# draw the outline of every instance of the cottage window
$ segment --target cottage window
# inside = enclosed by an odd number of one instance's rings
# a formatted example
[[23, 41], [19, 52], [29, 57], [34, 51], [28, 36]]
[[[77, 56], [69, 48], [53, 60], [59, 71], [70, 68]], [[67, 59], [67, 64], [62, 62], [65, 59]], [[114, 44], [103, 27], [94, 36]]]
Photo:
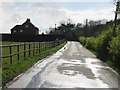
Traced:
[[30, 25], [25, 25], [26, 28], [30, 27], [28, 26]]
[[23, 30], [20, 30], [20, 32], [23, 32]]
[[13, 30], [14, 33], [16, 33], [16, 30]]

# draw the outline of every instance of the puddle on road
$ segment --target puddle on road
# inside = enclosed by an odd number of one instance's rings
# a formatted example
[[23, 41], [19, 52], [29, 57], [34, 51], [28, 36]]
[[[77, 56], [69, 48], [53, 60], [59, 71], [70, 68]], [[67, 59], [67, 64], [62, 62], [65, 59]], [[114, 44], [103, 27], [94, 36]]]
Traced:
[[85, 60], [83, 59], [78, 60], [76, 59], [70, 59], [72, 60], [67, 60], [69, 61], [74, 63], [74, 62], [79, 64], [80, 62], [80, 64], [85, 63]]
[[79, 65], [68, 63], [63, 63], [63, 64], [58, 66], [57, 68], [59, 73], [61, 74], [73, 76], [78, 74], [82, 74], [86, 77], [90, 79], [95, 79], [94, 75], [91, 70], [91, 69], [88, 68], [84, 65]]
[[81, 65], [79, 64], [85, 64], [87, 62], [83, 59], [69, 59], [71, 60], [66, 59], [66, 61], [68, 61], [70, 63]]
[[61, 73], [65, 75], [69, 75], [74, 76], [75, 75], [80, 73], [77, 71], [65, 70], [64, 69]]

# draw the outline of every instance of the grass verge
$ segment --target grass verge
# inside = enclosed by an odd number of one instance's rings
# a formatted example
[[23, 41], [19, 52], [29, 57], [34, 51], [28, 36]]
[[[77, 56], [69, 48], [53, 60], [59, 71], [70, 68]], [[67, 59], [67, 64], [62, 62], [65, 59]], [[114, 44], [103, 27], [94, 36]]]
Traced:
[[24, 61], [19, 63], [20, 64], [17, 63], [10, 65], [3, 69], [5, 70], [2, 70], [2, 86], [4, 87], [7, 82], [8, 82], [21, 73], [26, 71], [27, 70], [37, 62], [42, 59], [49, 55], [51, 55], [56, 52], [66, 44], [65, 42], [55, 47], [49, 49], [45, 51], [43, 51], [39, 54], [34, 56], [28, 57], [26, 57]]

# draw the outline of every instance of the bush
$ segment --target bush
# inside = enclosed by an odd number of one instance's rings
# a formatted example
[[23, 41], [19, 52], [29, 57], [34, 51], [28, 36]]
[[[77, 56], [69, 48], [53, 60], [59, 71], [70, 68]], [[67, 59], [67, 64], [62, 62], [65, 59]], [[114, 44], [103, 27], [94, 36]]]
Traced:
[[84, 44], [85, 46], [86, 40], [86, 38], [84, 37], [80, 37], [79, 40], [83, 46]]
[[94, 37], [90, 37], [86, 39], [86, 42], [85, 47], [89, 49], [95, 50], [95, 46], [96, 40]]
[[98, 56], [99, 58], [104, 60], [105, 61], [109, 58], [108, 55], [109, 57], [109, 53], [108, 46], [109, 48], [109, 43], [112, 39], [113, 35], [112, 37], [112, 31], [110, 28], [109, 30], [102, 32], [97, 38], [96, 49], [98, 53]]
[[119, 26], [116, 32], [117, 32], [116, 35], [117, 33], [116, 37], [113, 37], [111, 42], [109, 43], [110, 47], [108, 48], [109, 50], [109, 52], [112, 57], [111, 61], [112, 59], [112, 61], [118, 69], [119, 71], [120, 69], [120, 28]]
[[112, 55], [113, 55], [114, 59], [116, 57], [118, 59], [117, 57], [120, 57], [120, 37], [118, 36], [116, 37], [114, 37], [110, 43], [109, 53]]

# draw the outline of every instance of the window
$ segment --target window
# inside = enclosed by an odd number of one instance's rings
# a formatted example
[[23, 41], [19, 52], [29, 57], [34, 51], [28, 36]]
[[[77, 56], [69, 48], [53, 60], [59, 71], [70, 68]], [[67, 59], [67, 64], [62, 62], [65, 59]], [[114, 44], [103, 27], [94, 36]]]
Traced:
[[14, 33], [16, 33], [16, 30], [13, 30]]
[[20, 32], [23, 32], [23, 30], [20, 30]]
[[26, 28], [30, 27], [28, 26], [30, 25], [25, 25]]

